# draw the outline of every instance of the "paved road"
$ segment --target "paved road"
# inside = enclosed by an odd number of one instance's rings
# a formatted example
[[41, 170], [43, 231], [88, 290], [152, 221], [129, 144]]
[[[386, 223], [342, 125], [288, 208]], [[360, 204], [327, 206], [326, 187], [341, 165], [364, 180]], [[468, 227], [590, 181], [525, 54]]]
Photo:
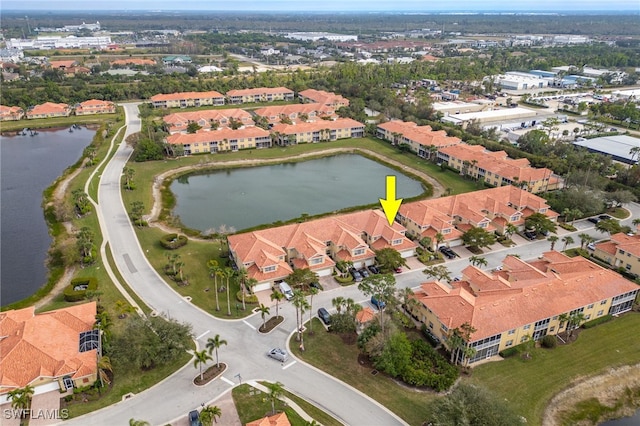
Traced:
[[[167, 285], [146, 260], [124, 207], [120, 192], [120, 178], [132, 148], [122, 143], [113, 158], [105, 169], [100, 180], [98, 214], [118, 268], [130, 287], [158, 314], [192, 324], [198, 345], [202, 348], [208, 338], [218, 334], [229, 342], [220, 351], [220, 359], [230, 367], [222, 376], [201, 389], [191, 383], [197, 372], [190, 363], [156, 386], [127, 400], [81, 417], [64, 422], [65, 425], [126, 425], [130, 418], [144, 419], [154, 424], [164, 424], [185, 419], [187, 413], [201, 404], [215, 400], [242, 380], [261, 380], [280, 381], [290, 390], [327, 411], [344, 423], [350, 425], [384, 425], [405, 424], [402, 420], [371, 399], [345, 384], [295, 359], [283, 365], [265, 356], [268, 348], [276, 346], [286, 347], [286, 342], [295, 328], [295, 314], [290, 304], [284, 303], [280, 310], [286, 320], [280, 327], [268, 335], [261, 335], [255, 330], [261, 323], [261, 317], [255, 315], [244, 320], [226, 321], [217, 319], [191, 304]], [[485, 254], [489, 268], [497, 266], [507, 253], [519, 254], [523, 259], [533, 258], [549, 248], [549, 241], [538, 241]], [[331, 299], [339, 295], [365, 302], [365, 296], [354, 286], [322, 292], [314, 298], [314, 307], [331, 306]], [[397, 276], [398, 287], [414, 287], [427, 280], [420, 269], [414, 269]], [[124, 104], [128, 125], [126, 135], [140, 131], [140, 121], [137, 117], [137, 104]], [[588, 221], [577, 221], [579, 231], [572, 233], [562, 232], [573, 236], [579, 246], [577, 234], [585, 232], [599, 239], [604, 238]], [[453, 277], [469, 264], [466, 258], [446, 262]], [[640, 217], [640, 204], [630, 204], [634, 217]]]
[[[287, 318], [277, 330], [267, 335], [262, 335], [255, 330], [262, 323], [258, 314], [244, 320], [226, 321], [217, 319], [191, 304], [169, 287], [150, 265], [143, 253], [124, 207], [120, 192], [120, 180], [123, 168], [131, 154], [131, 148], [123, 142], [102, 174], [98, 193], [99, 215], [117, 267], [128, 284], [158, 314], [191, 324], [200, 349], [209, 337], [219, 334], [229, 343], [220, 349], [220, 360], [229, 366], [228, 370], [218, 379], [203, 387], [195, 387], [191, 382], [197, 373], [192, 364], [187, 365], [169, 378], [150, 389], [127, 400], [87, 415], [64, 422], [65, 425], [126, 425], [130, 418], [144, 419], [154, 424], [162, 424], [184, 418], [189, 411], [220, 396], [242, 380], [259, 380], [280, 381], [288, 389], [321, 407], [347, 425], [384, 425], [405, 424], [401, 419], [374, 401], [347, 385], [299, 361], [291, 360], [284, 365], [266, 356], [266, 351], [273, 346], [286, 347], [286, 341], [295, 327], [295, 314], [290, 304], [284, 304], [280, 313]], [[137, 117], [137, 104], [124, 104], [128, 125], [125, 137], [140, 130], [140, 121]], [[314, 305], [329, 304], [334, 294], [322, 294], [314, 299]]]

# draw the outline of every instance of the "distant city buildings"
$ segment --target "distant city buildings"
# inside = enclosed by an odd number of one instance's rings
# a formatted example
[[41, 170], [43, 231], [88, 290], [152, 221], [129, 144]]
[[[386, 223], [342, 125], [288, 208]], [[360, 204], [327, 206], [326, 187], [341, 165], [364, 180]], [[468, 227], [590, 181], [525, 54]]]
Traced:
[[110, 36], [95, 36], [85, 37], [69, 36], [65, 37], [59, 36], [39, 36], [35, 39], [20, 39], [12, 38], [6, 42], [7, 48], [11, 49], [34, 50], [46, 50], [72, 48], [89, 48], [106, 49], [112, 42]]
[[319, 40], [338, 41], [342, 42], [349, 41], [358, 41], [358, 35], [350, 35], [338, 34], [323, 32], [291, 32], [293, 33], [288, 33], [285, 37], [292, 39], [306, 41], [319, 41]]

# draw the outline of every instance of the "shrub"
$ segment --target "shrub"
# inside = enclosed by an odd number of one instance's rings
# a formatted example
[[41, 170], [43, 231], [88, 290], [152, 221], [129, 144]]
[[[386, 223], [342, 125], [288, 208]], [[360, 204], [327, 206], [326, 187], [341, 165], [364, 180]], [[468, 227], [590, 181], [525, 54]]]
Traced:
[[187, 244], [188, 238], [183, 235], [179, 235], [175, 233], [171, 233], [173, 234], [168, 234], [164, 236], [160, 239], [160, 244], [166, 249], [173, 250], [181, 247]]
[[73, 279], [69, 285], [65, 288], [64, 293], [63, 292], [65, 301], [70, 302], [75, 302], [83, 300], [86, 298], [87, 291], [91, 291], [94, 292], [97, 288], [98, 285], [95, 277], [90, 277], [86, 278], [79, 278]]
[[604, 316], [585, 323], [581, 326], [585, 329], [591, 328], [601, 324], [612, 320], [614, 318], [610, 315], [606, 315]]
[[504, 358], [507, 358], [518, 354], [519, 353], [519, 349], [517, 345], [516, 347], [513, 347], [507, 348], [500, 352], [499, 355]]
[[[244, 298], [245, 303], [248, 304], [258, 304], [258, 299], [257, 295], [248, 293], [245, 293]], [[240, 290], [236, 293], [236, 297], [237, 301], [242, 302], [242, 291]]]
[[542, 340], [542, 346], [546, 348], [552, 349], [556, 347], [557, 343], [556, 336], [552, 335], [545, 335]]
[[353, 277], [350, 275], [349, 275], [345, 277], [335, 276], [334, 278], [336, 281], [342, 285], [343, 284], [349, 284], [353, 281]]

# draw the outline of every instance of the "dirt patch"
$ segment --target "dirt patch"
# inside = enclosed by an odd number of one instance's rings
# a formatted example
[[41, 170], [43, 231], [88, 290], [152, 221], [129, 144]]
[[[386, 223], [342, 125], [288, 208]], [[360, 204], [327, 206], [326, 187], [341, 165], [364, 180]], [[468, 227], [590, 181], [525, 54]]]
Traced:
[[[596, 398], [601, 404], [609, 406], [614, 406], [617, 401], [623, 398], [628, 388], [640, 387], [640, 364], [609, 369], [606, 373], [593, 377], [581, 379], [552, 398], [545, 411], [543, 418], [543, 424], [546, 426], [555, 426], [561, 424], [560, 419], [561, 415], [572, 410], [578, 402], [592, 398]], [[630, 409], [628, 414], [632, 414], [635, 409]]]

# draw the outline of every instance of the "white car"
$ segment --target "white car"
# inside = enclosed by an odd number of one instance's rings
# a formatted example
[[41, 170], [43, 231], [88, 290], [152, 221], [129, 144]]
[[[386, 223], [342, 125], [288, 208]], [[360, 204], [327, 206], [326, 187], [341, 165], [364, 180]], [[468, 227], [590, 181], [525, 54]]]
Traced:
[[282, 362], [286, 362], [288, 358], [288, 356], [287, 352], [280, 348], [273, 348], [268, 352], [268, 356]]
[[594, 243], [589, 243], [587, 246], [588, 249], [591, 250], [595, 250], [595, 248], [596, 248]]

